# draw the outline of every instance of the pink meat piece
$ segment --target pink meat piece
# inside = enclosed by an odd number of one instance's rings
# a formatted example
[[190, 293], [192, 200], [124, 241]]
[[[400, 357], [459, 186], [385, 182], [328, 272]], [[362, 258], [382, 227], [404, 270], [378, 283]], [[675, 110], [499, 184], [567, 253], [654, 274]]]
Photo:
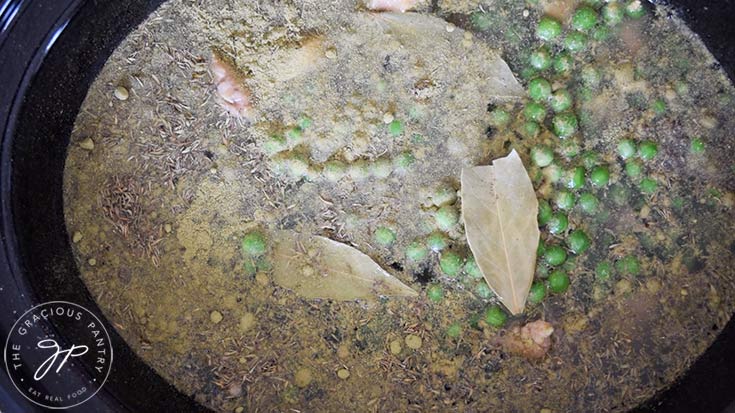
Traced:
[[369, 0], [367, 6], [370, 10], [377, 11], [404, 12], [410, 9], [416, 5], [417, 0]]
[[237, 69], [231, 64], [214, 52], [212, 58], [210, 65], [217, 93], [218, 103], [228, 111], [232, 115], [236, 117], [250, 119], [253, 111], [252, 100], [252, 95], [249, 89], [245, 86]]
[[521, 356], [530, 359], [542, 359], [547, 353], [551, 347], [551, 335], [555, 329], [549, 322], [538, 320], [529, 323], [521, 327], [516, 326], [505, 336], [501, 340], [502, 347], [509, 353]]

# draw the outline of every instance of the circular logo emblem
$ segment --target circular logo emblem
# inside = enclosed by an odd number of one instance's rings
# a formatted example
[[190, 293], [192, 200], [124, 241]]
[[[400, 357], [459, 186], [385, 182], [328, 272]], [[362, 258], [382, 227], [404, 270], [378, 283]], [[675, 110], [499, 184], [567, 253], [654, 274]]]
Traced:
[[106, 381], [110, 371], [113, 354], [109, 335], [98, 317], [84, 307], [66, 301], [55, 301], [41, 304], [30, 309], [16, 321], [8, 336], [4, 351], [5, 365], [10, 378], [18, 391], [31, 401], [41, 406], [52, 409], [65, 409], [81, 404], [95, 395]]

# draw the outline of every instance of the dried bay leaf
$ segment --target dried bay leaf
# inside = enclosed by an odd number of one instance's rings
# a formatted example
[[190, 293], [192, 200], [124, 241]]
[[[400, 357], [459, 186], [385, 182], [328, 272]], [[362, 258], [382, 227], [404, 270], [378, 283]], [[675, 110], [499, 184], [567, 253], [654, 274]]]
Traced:
[[530, 179], [518, 154], [514, 150], [506, 157], [494, 160], [492, 166], [482, 166], [463, 168], [461, 173], [462, 211], [468, 243], [478, 265], [488, 285], [496, 294], [505, 307], [513, 314], [518, 314], [523, 311], [535, 270], [539, 233], [537, 218], [538, 202]]
[[273, 254], [273, 270], [275, 282], [281, 286], [292, 290], [304, 298], [311, 299], [319, 298], [345, 301], [360, 299], [374, 303], [380, 296], [399, 297], [414, 297], [418, 295], [416, 291], [407, 286], [384, 270], [367, 255], [352, 247], [324, 237], [307, 235], [286, 231], [277, 231], [273, 236], [274, 247]]
[[[419, 52], [424, 62], [432, 62], [431, 79], [451, 87], [453, 96], [464, 92], [470, 96], [492, 97], [497, 100], [514, 100], [525, 96], [526, 92], [498, 51], [492, 49], [484, 42], [475, 39], [472, 47], [473, 53], [467, 54], [464, 47], [460, 47], [467, 38], [474, 39], [469, 33], [459, 28], [448, 33], [446, 20], [423, 13], [373, 13], [365, 15], [377, 21], [384, 30], [383, 34], [371, 39], [375, 44], [381, 44], [388, 48], [394, 38], [406, 49]], [[453, 62], [462, 61], [463, 70], [458, 70]], [[381, 60], [386, 50], [381, 48]], [[359, 36], [365, 36], [364, 31], [360, 31]], [[481, 77], [482, 82], [473, 81]]]

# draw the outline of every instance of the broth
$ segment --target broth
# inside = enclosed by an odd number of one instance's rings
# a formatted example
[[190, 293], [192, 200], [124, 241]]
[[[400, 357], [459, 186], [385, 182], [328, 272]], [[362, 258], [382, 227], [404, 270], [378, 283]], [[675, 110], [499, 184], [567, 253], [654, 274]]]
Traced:
[[[705, 47], [671, 12], [661, 6], [609, 28], [602, 22], [590, 31], [587, 50], [572, 55], [570, 73], [529, 69], [528, 56], [541, 45], [534, 33], [544, 12], [564, 21], [564, 38], [573, 32], [567, 23], [575, 2], [447, 1], [417, 5], [421, 26], [444, 29], [449, 43], [422, 41], [410, 15], [373, 14], [351, 1], [244, 2], [170, 0], [119, 45], [89, 91], [73, 130], [64, 177], [66, 222], [82, 278], [108, 318], [138, 355], [180, 390], [215, 411], [622, 411], [632, 408], [672, 383], [708, 346], [733, 313], [735, 238], [732, 231], [734, 194], [733, 87]], [[540, 227], [544, 246], [567, 245], [572, 228], [586, 231], [592, 247], [553, 268], [540, 253], [535, 281], [546, 286], [551, 272], [562, 270], [572, 282], [566, 292], [551, 292], [497, 329], [485, 315], [498, 301], [481, 278], [473, 277], [461, 217], [453, 218], [461, 205], [461, 167], [487, 164], [513, 149], [519, 151], [540, 198], [568, 217], [569, 228], [551, 235], [548, 225]], [[417, 293], [417, 297], [387, 297], [375, 302], [304, 298], [273, 279], [272, 235], [276, 230], [323, 236], [357, 248]], [[487, 87], [497, 76], [496, 57], [503, 58], [525, 89], [535, 77], [549, 78], [554, 91], [565, 87], [572, 96], [580, 131], [565, 140], [552, 135], [552, 109], [534, 126], [524, 114], [530, 100]], [[255, 96], [253, 119], [237, 119], [218, 105], [209, 66], [213, 48], [232, 61]], [[532, 361], [506, 351], [497, 341], [515, 327], [540, 318], [554, 326], [551, 349], [542, 360]], [[242, 254], [243, 235], [255, 232], [264, 234], [269, 251], [259, 258]], [[554, 164], [540, 168], [530, 154], [542, 144], [554, 149]], [[584, 167], [582, 187], [564, 188], [570, 170]], [[624, 138], [634, 141], [637, 153], [623, 161], [618, 146]], [[598, 165], [609, 169], [609, 182], [600, 183], [592, 175]], [[551, 57], [563, 54], [563, 41], [547, 42]], [[557, 195], [567, 190], [576, 203], [567, 211]], [[460, 258], [457, 275], [447, 260], [452, 255]], [[646, 141], [656, 142], [657, 154], [649, 158]], [[439, 208], [450, 212], [438, 220]]]

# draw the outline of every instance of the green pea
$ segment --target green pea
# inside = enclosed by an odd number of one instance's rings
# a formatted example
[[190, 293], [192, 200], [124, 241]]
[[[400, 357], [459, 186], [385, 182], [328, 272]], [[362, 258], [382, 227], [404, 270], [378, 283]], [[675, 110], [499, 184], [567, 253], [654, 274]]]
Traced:
[[647, 194], [651, 194], [656, 192], [658, 184], [657, 184], [656, 180], [655, 180], [651, 178], [643, 178], [639, 184], [640, 189], [643, 193]]
[[537, 255], [538, 257], [543, 256], [546, 250], [545, 242], [544, 242], [543, 238], [540, 238], [539, 241], [537, 249]]
[[505, 323], [507, 319], [507, 316], [503, 310], [497, 305], [493, 305], [486, 310], [484, 319], [486, 323], [493, 327], [498, 328], [502, 327]]
[[484, 31], [490, 29], [494, 25], [495, 21], [492, 14], [480, 11], [476, 11], [469, 15], [469, 21], [473, 29], [479, 31]]
[[431, 196], [432, 203], [436, 206], [442, 206], [452, 204], [457, 200], [457, 191], [451, 185], [445, 184], [436, 189]]
[[444, 295], [442, 287], [438, 284], [433, 284], [427, 288], [427, 296], [430, 300], [435, 302], [439, 302], [443, 299]]
[[618, 272], [622, 274], [626, 274], [635, 276], [640, 274], [640, 263], [636, 257], [631, 255], [628, 255], [618, 260], [615, 264], [615, 268]]
[[451, 251], [447, 251], [442, 254], [440, 258], [439, 263], [441, 269], [447, 276], [454, 277], [458, 275], [462, 269], [463, 263], [462, 257], [461, 257], [456, 253]]
[[630, 191], [628, 187], [624, 185], [618, 184], [614, 184], [610, 189], [610, 198], [617, 206], [622, 206], [627, 204], [630, 197]]
[[712, 197], [715, 198], [719, 199], [722, 195], [722, 194], [718, 189], [714, 188], [711, 188], [707, 190], [707, 194]]
[[478, 313], [471, 315], [468, 319], [468, 323], [470, 327], [477, 330], [481, 329], [479, 323], [482, 318], [483, 314], [479, 313]]
[[583, 212], [589, 215], [593, 215], [598, 212], [599, 204], [599, 200], [592, 194], [588, 192], [580, 194], [578, 202]]
[[411, 166], [415, 162], [415, 158], [413, 154], [408, 151], [404, 151], [398, 155], [394, 158], [393, 163], [395, 167], [401, 169], [405, 169]]
[[574, 65], [574, 60], [569, 53], [561, 53], [555, 57], [553, 64], [555, 72], [560, 75], [564, 76], [568, 75], [572, 72]]
[[562, 210], [568, 210], [572, 209], [575, 203], [575, 199], [573, 194], [566, 190], [559, 190], [556, 194], [554, 199], [556, 207]]
[[561, 142], [559, 146], [559, 151], [565, 158], [570, 159], [575, 157], [579, 154], [580, 146], [578, 140], [573, 138], [569, 138], [571, 139], [566, 139]]
[[588, 40], [586, 34], [579, 32], [573, 32], [568, 34], [564, 41], [564, 47], [570, 52], [574, 53], [578, 53], [583, 51], [587, 48], [587, 44]]
[[595, 270], [596, 278], [601, 281], [605, 281], [609, 279], [612, 274], [613, 270], [612, 264], [608, 261], [602, 261], [597, 264]]
[[685, 81], [677, 80], [674, 84], [674, 88], [677, 94], [681, 96], [684, 96], [688, 95], [690, 91], [689, 86]]
[[285, 135], [289, 143], [293, 145], [297, 145], [301, 143], [303, 139], [303, 132], [301, 128], [299, 127], [293, 127], [286, 131]]
[[565, 250], [561, 247], [557, 245], [553, 245], [551, 246], [547, 246], [546, 251], [544, 255], [544, 259], [549, 265], [553, 266], [557, 266], [562, 265], [567, 258], [567, 254]]
[[418, 133], [413, 133], [411, 136], [411, 142], [414, 144], [423, 144], [427, 143], [427, 139], [422, 135]]
[[450, 205], [445, 205], [440, 208], [436, 211], [435, 216], [435, 221], [437, 225], [441, 230], [448, 231], [454, 227], [458, 223], [459, 219], [459, 213], [455, 207]]
[[244, 235], [242, 239], [241, 244], [242, 250], [245, 255], [253, 257], [257, 257], [262, 255], [266, 252], [267, 248], [266, 239], [262, 232], [258, 231], [253, 231]]
[[540, 71], [545, 70], [551, 66], [552, 60], [551, 55], [548, 48], [544, 46], [532, 52], [529, 58], [529, 62], [532, 67]]
[[530, 102], [525, 108], [523, 113], [527, 120], [542, 123], [546, 116], [546, 108], [542, 105], [536, 102]]
[[258, 270], [257, 269], [257, 265], [256, 263], [252, 258], [248, 257], [243, 264], [243, 267], [245, 274], [251, 276], [256, 274]]
[[256, 264], [256, 270], [258, 271], [267, 272], [272, 270], [272, 266], [271, 262], [267, 259], [267, 256], [262, 256], [258, 257], [255, 264]]
[[575, 254], [580, 254], [586, 251], [591, 246], [591, 241], [588, 235], [584, 231], [580, 229], [576, 229], [570, 233], [567, 240], [568, 246], [571, 252]]
[[552, 292], [558, 294], [566, 292], [568, 289], [570, 284], [570, 280], [568, 276], [565, 272], [560, 270], [556, 270], [550, 274], [549, 279], [548, 277], [549, 288]]
[[304, 130], [308, 128], [313, 125], [313, 120], [307, 116], [306, 115], [302, 115], [297, 122], [298, 125], [300, 129]]
[[322, 172], [325, 178], [330, 181], [334, 182], [338, 181], [344, 177], [346, 172], [346, 168], [343, 162], [336, 160], [332, 160], [325, 163]]
[[[537, 264], [536, 271], [537, 277], [544, 279], [548, 278], [549, 271], [549, 267], [545, 264], [540, 262]], [[543, 254], [537, 254], [538, 257], [543, 257]]]
[[377, 228], [374, 232], [374, 239], [376, 243], [383, 246], [388, 247], [392, 245], [396, 240], [396, 235], [394, 231], [390, 228], [383, 226]]
[[589, 102], [592, 98], [593, 96], [592, 91], [589, 87], [585, 86], [578, 88], [577, 93], [577, 95], [578, 99], [584, 102]]
[[560, 267], [558, 268], [566, 271], [570, 271], [570, 272], [575, 270], [577, 265], [576, 263], [577, 259], [577, 255], [569, 255], [567, 259], [564, 264]]
[[626, 163], [625, 168], [626, 173], [630, 178], [635, 179], [639, 177], [642, 173], [643, 167], [640, 161], [636, 159], [631, 159]]
[[540, 126], [538, 123], [531, 121], [525, 121], [522, 126], [522, 134], [527, 138], [534, 138], [538, 136], [541, 130]]
[[568, 226], [568, 219], [566, 215], [560, 212], [558, 212], [553, 214], [547, 225], [549, 232], [554, 235], [558, 235], [566, 230]]
[[672, 200], [672, 205], [676, 210], [680, 211], [683, 209], [684, 205], [685, 202], [683, 198], [679, 197], [677, 197]]
[[531, 80], [528, 87], [529, 91], [529, 95], [534, 101], [539, 102], [548, 100], [551, 94], [551, 86], [547, 79], [537, 77]]
[[581, 75], [580, 73], [583, 84], [590, 88], [596, 88], [599, 84], [601, 82], [602, 78], [600, 71], [595, 67], [591, 65], [588, 65], [582, 68]]
[[705, 146], [704, 142], [700, 139], [700, 138], [697, 137], [693, 138], [690, 145], [690, 149], [692, 153], [698, 154], [704, 152]]
[[617, 147], [620, 157], [624, 160], [628, 159], [636, 154], [637, 150], [635, 142], [629, 139], [624, 139], [619, 142]]
[[607, 40], [610, 36], [610, 29], [606, 26], [598, 26], [593, 30], [592, 34], [592, 38], [596, 41], [601, 42]]
[[347, 173], [353, 181], [363, 181], [367, 179], [370, 175], [370, 168], [367, 162], [362, 159], [358, 159], [347, 166]]
[[277, 165], [277, 170], [281, 173], [285, 173], [294, 178], [300, 178], [308, 175], [310, 168], [307, 158], [302, 153], [291, 152], [282, 158], [277, 160], [274, 159]]
[[288, 145], [285, 137], [278, 135], [274, 135], [265, 140], [263, 144], [263, 149], [268, 155], [272, 155], [283, 151], [287, 149]]
[[534, 188], [538, 188], [541, 184], [544, 176], [542, 170], [536, 166], [532, 166], [529, 170], [528, 173], [534, 187]]
[[557, 89], [552, 95], [549, 103], [551, 107], [554, 112], [563, 112], [571, 108], [572, 104], [572, 97], [567, 89]]
[[474, 289], [475, 294], [479, 297], [483, 299], [487, 299], [491, 297], [494, 293], [492, 291], [484, 280], [480, 280], [482, 281], [478, 282]]
[[396, 119], [389, 123], [388, 128], [390, 135], [391, 135], [395, 137], [399, 136], [403, 133], [404, 129], [404, 127], [401, 121]]
[[625, 7], [625, 11], [628, 16], [634, 19], [637, 19], [645, 15], [645, 10], [643, 6], [639, 0], [633, 0], [629, 1]]
[[490, 124], [497, 127], [501, 127], [507, 125], [510, 120], [510, 114], [506, 110], [500, 109], [494, 109], [490, 114]]
[[562, 178], [563, 174], [563, 170], [556, 162], [552, 162], [551, 164], [543, 169], [543, 173], [546, 179], [553, 183], [557, 182]]
[[549, 201], [543, 200], [539, 200], [538, 222], [539, 226], [543, 226], [551, 220], [552, 216], [552, 211], [551, 207], [548, 202]]
[[584, 152], [581, 157], [582, 157], [582, 162], [585, 168], [590, 169], [594, 168], [598, 163], [598, 156], [595, 152], [590, 151]]
[[419, 262], [425, 259], [428, 254], [428, 250], [426, 246], [422, 243], [418, 241], [415, 241], [407, 246], [406, 253], [406, 257], [411, 261], [415, 262]]
[[527, 67], [523, 69], [522, 68], [520, 75], [522, 79], [527, 81], [537, 76], [539, 72], [535, 69], [531, 67]]
[[429, 248], [431, 250], [435, 252], [441, 251], [447, 247], [448, 243], [446, 236], [444, 234], [437, 232], [429, 234], [426, 240], [426, 244]]
[[553, 131], [556, 135], [563, 139], [573, 135], [577, 131], [578, 125], [578, 121], [575, 115], [571, 112], [563, 112], [556, 114], [552, 120]]
[[549, 16], [543, 16], [539, 21], [536, 32], [537, 37], [542, 40], [547, 41], [554, 39], [560, 35], [562, 30], [561, 23], [555, 19]]
[[483, 275], [474, 257], [475, 256], [469, 256], [466, 260], [464, 268], [464, 272], [471, 277], [477, 279], [483, 278]]
[[590, 175], [590, 182], [595, 186], [600, 187], [604, 187], [608, 185], [609, 181], [609, 171], [607, 166], [596, 166], [592, 171]]
[[393, 171], [393, 165], [390, 159], [381, 157], [377, 159], [368, 166], [372, 175], [380, 179], [384, 179], [388, 177]]
[[652, 160], [656, 156], [658, 152], [658, 148], [657, 144], [649, 140], [641, 142], [640, 146], [638, 151], [640, 158], [647, 161]]
[[625, 12], [623, 8], [619, 3], [615, 1], [611, 1], [604, 6], [602, 10], [602, 15], [607, 25], [611, 26], [615, 26], [621, 23], [623, 20]]
[[663, 115], [666, 111], [667, 106], [666, 105], [665, 101], [662, 99], [657, 99], [653, 102], [652, 107], [652, 109], [656, 115]]
[[540, 145], [535, 147], [531, 151], [531, 157], [534, 164], [540, 167], [545, 167], [551, 164], [554, 158], [554, 154], [552, 149], [547, 146]]
[[461, 325], [458, 323], [452, 323], [447, 329], [446, 333], [448, 337], [453, 338], [457, 338], [461, 335], [462, 331]]
[[566, 187], [570, 189], [577, 190], [583, 188], [585, 180], [585, 176], [586, 172], [585, 168], [581, 166], [577, 166], [571, 171], [567, 173]]
[[576, 30], [583, 31], [589, 30], [597, 24], [598, 20], [598, 16], [596, 11], [590, 7], [586, 6], [582, 6], [576, 10], [572, 17], [572, 28]]
[[541, 282], [534, 282], [530, 288], [528, 296], [528, 301], [533, 304], [537, 304], [543, 301], [545, 297], [546, 293], [546, 285]]

